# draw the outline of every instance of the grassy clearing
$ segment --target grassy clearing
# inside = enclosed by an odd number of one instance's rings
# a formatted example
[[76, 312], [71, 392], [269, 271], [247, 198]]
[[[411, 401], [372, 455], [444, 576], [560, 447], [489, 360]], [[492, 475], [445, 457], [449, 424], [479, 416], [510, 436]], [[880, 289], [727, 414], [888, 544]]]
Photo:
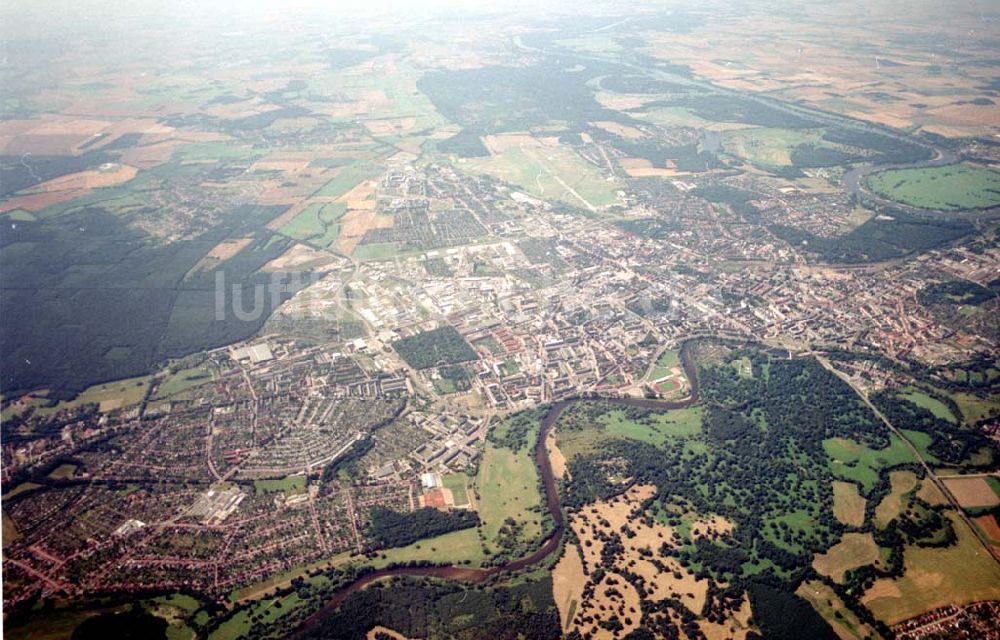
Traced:
[[900, 431], [906, 438], [917, 450], [922, 458], [926, 461], [932, 463], [937, 463], [941, 461], [929, 451], [929, 447], [933, 441], [932, 436], [924, 432], [911, 430], [901, 429]]
[[685, 107], [653, 107], [640, 112], [631, 113], [633, 117], [655, 124], [663, 126], [683, 126], [699, 128], [706, 128], [714, 122], [701, 118]]
[[864, 522], [865, 509], [867, 500], [858, 493], [857, 486], [851, 482], [835, 481], [832, 483], [834, 498], [833, 512], [838, 521], [848, 526], [855, 527], [861, 527]]
[[294, 475], [279, 479], [254, 480], [254, 485], [255, 491], [259, 494], [267, 494], [281, 492], [286, 494], [295, 493], [300, 493], [305, 490], [306, 482], [305, 476], [299, 475]]
[[964, 604], [975, 601], [1000, 599], [1000, 566], [990, 560], [976, 537], [953, 511], [948, 514], [958, 538], [956, 544], [946, 548], [908, 546], [904, 553], [904, 576], [894, 579], [879, 579], [865, 594], [862, 600], [876, 617], [891, 625], [929, 610], [950, 604]]
[[3, 499], [9, 499], [20, 494], [36, 490], [44, 486], [36, 483], [30, 482], [24, 482], [18, 485], [4, 496]]
[[444, 488], [449, 489], [452, 493], [457, 506], [467, 504], [469, 499], [467, 491], [469, 476], [463, 473], [456, 473], [442, 476], [442, 483]]
[[333, 178], [314, 194], [319, 197], [340, 197], [365, 180], [373, 178], [381, 174], [383, 169], [381, 165], [369, 162], [360, 162], [341, 168]]
[[874, 450], [848, 439], [838, 438], [824, 440], [823, 446], [830, 459], [830, 466], [835, 476], [860, 483], [865, 494], [871, 491], [878, 479], [879, 470], [883, 468], [915, 461], [911, 453], [904, 443], [893, 434], [890, 439], [890, 446], [881, 450]]
[[790, 156], [793, 149], [800, 144], [820, 145], [823, 135], [819, 132], [786, 129], [760, 128], [755, 129], [728, 132], [725, 136], [723, 145], [727, 152], [740, 157], [755, 165], [766, 168], [791, 166], [793, 164]]
[[251, 626], [250, 613], [250, 609], [244, 609], [222, 624], [208, 636], [209, 640], [235, 640], [246, 636], [249, 631]]
[[920, 407], [929, 410], [937, 417], [954, 423], [958, 423], [958, 419], [945, 404], [916, 388], [908, 387], [899, 395]]
[[60, 402], [53, 407], [39, 407], [35, 413], [39, 415], [48, 415], [66, 409], [79, 407], [88, 404], [98, 404], [104, 410], [133, 406], [141, 402], [145, 396], [148, 387], [150, 383], [150, 376], [143, 376], [93, 386], [85, 390], [72, 400]]
[[193, 368], [181, 370], [171, 375], [159, 384], [153, 397], [156, 399], [166, 398], [213, 381], [213, 371], [206, 367], [195, 367]]
[[868, 185], [874, 191], [888, 198], [917, 207], [944, 210], [957, 210], [992, 207], [1000, 205], [1000, 172], [970, 163], [915, 169], [887, 170], [868, 177]]
[[556, 434], [557, 446], [569, 462], [578, 456], [596, 452], [606, 443], [615, 438], [606, 432], [596, 429], [575, 430], [571, 431], [557, 429]]
[[289, 237], [300, 240], [318, 249], [327, 249], [337, 241], [340, 235], [340, 219], [345, 215], [347, 208], [344, 203], [321, 204], [314, 203], [309, 205], [290, 221], [279, 228], [279, 232]]
[[67, 479], [72, 477], [75, 473], [78, 467], [73, 464], [62, 464], [48, 474], [48, 477], [54, 479]]
[[917, 487], [917, 479], [915, 473], [908, 471], [892, 471], [890, 475], [891, 490], [877, 506], [874, 515], [874, 523], [881, 528], [885, 527], [901, 513], [904, 496]]
[[878, 546], [870, 533], [846, 533], [840, 542], [831, 548], [825, 553], [816, 556], [813, 562], [813, 566], [820, 574], [830, 577], [836, 582], [842, 582], [845, 574], [848, 570], [877, 562], [880, 557]]
[[18, 530], [12, 516], [11, 518], [5, 510], [2, 514], [2, 539], [5, 544], [16, 541], [22, 537]]
[[26, 623], [17, 625], [5, 623], [3, 636], [4, 640], [65, 640], [71, 637], [74, 629], [87, 619], [105, 611], [113, 611], [113, 609], [105, 610], [58, 610], [32, 615]]
[[816, 611], [832, 626], [839, 637], [847, 639], [852, 638], [859, 640], [866, 638], [876, 637], [875, 631], [868, 625], [860, 621], [857, 617], [843, 602], [829, 586], [818, 580], [802, 583], [795, 593], [810, 602]]
[[37, 219], [35, 215], [30, 212], [23, 209], [14, 209], [3, 214], [2, 215], [13, 221], [34, 221]]
[[649, 380], [657, 380], [669, 375], [671, 368], [680, 366], [679, 357], [679, 352], [675, 350], [667, 350], [662, 353], [654, 364], [648, 376]]
[[954, 393], [950, 395], [956, 402], [966, 421], [970, 423], [974, 423], [990, 416], [1000, 415], [1000, 398], [991, 396], [983, 397], [966, 393]]
[[601, 207], [616, 203], [618, 184], [605, 178], [599, 169], [582, 158], [569, 148], [561, 146], [545, 146], [527, 139], [520, 147], [508, 146], [499, 153], [488, 158], [469, 160], [464, 163], [466, 167], [476, 172], [488, 174], [516, 185], [532, 195], [549, 200], [560, 200], [574, 206]]
[[230, 601], [235, 603], [259, 598], [276, 587], [281, 588], [289, 586], [294, 578], [301, 577], [309, 581], [314, 579], [308, 577], [308, 573], [316, 569], [323, 569], [348, 563], [352, 560], [351, 551], [346, 551], [324, 560], [297, 566], [282, 573], [274, 575], [267, 579], [232, 592], [229, 597]]
[[537, 426], [528, 435], [529, 445], [517, 453], [505, 448], [488, 445], [483, 455], [476, 484], [479, 495], [479, 513], [482, 521], [481, 530], [491, 551], [496, 552], [500, 550], [496, 543], [505, 519], [510, 518], [524, 525], [520, 537], [523, 541], [533, 539], [541, 533], [541, 516], [534, 509], [542, 504], [538, 488], [539, 477], [531, 453], [538, 431]]
[[627, 419], [624, 412], [619, 410], [613, 411], [603, 415], [600, 420], [604, 425], [607, 432], [611, 434], [645, 442], [659, 446], [669, 438], [676, 437], [689, 437], [701, 434], [702, 414], [701, 406], [681, 409], [673, 410], [666, 413], [653, 415], [653, 425], [647, 425], [634, 422]]
[[391, 259], [402, 255], [399, 245], [394, 242], [382, 243], [359, 244], [351, 254], [355, 259], [363, 261], [374, 261]]
[[460, 564], [467, 563], [471, 566], [479, 566], [485, 558], [481, 542], [476, 528], [452, 532], [417, 542], [407, 546], [384, 550], [370, 564], [377, 569], [393, 564], [419, 561], [446, 562], [452, 564]]

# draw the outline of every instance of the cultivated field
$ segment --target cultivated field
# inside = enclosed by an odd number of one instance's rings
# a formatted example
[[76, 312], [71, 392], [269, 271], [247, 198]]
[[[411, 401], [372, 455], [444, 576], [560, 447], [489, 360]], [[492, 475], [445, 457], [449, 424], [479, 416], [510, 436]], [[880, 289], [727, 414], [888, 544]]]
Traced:
[[956, 545], [945, 548], [910, 546], [904, 551], [904, 576], [894, 579], [880, 579], [863, 595], [862, 602], [871, 609], [875, 616], [888, 624], [892, 624], [948, 604], [963, 604], [974, 601], [1000, 598], [1000, 566], [990, 560], [976, 537], [954, 513], [949, 513], [948, 517], [958, 536]]
[[942, 479], [946, 486], [961, 506], [966, 508], [975, 507], [991, 507], [1000, 504], [1000, 498], [984, 477], [967, 478], [953, 477]]
[[846, 533], [840, 542], [823, 554], [817, 555], [813, 562], [813, 567], [822, 575], [828, 576], [838, 583], [843, 581], [845, 573], [850, 569], [872, 564], [879, 559], [879, 549], [870, 533]]
[[832, 485], [834, 497], [833, 511], [836, 519], [847, 526], [858, 527], [863, 526], [865, 513], [866, 499], [859, 495], [857, 487], [854, 483], [839, 481], [834, 481]]
[[917, 487], [917, 477], [912, 471], [891, 471], [890, 476], [890, 493], [877, 505], [874, 516], [874, 523], [882, 529], [899, 515], [902, 507], [904, 496]]

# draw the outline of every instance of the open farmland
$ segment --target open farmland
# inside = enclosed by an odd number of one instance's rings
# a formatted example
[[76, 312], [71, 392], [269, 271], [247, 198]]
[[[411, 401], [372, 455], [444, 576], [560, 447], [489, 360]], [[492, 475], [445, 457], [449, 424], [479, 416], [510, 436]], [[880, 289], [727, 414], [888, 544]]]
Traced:
[[956, 477], [949, 477], [943, 480], [946, 486], [962, 507], [992, 507], [1000, 504], [1000, 497], [985, 477], [968, 478]]
[[958, 534], [956, 544], [946, 548], [912, 546], [905, 549], [904, 556], [904, 575], [895, 579], [880, 578], [864, 595], [863, 602], [879, 619], [891, 624], [950, 603], [961, 604], [978, 600], [1000, 598], [1000, 566], [993, 562], [984, 562], [985, 551], [966, 525], [952, 513], [947, 516]]
[[877, 545], [870, 534], [854, 533], [847, 533], [840, 542], [821, 555], [817, 555], [813, 562], [813, 567], [822, 575], [828, 576], [838, 583], [842, 582], [846, 572], [851, 569], [875, 563], [879, 558], [879, 550]]
[[857, 485], [848, 482], [834, 481], [832, 484], [834, 496], [833, 508], [835, 517], [843, 524], [853, 527], [860, 527], [864, 522], [866, 499], [859, 495]]

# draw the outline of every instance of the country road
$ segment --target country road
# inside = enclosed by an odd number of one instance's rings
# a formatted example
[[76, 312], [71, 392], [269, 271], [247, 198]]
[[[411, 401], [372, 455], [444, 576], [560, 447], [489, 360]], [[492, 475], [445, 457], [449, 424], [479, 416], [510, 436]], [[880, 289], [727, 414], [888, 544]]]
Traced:
[[899, 429], [898, 429], [871, 403], [864, 391], [854, 384], [850, 377], [833, 367], [826, 358], [816, 357], [821, 365], [849, 385], [861, 399], [890, 430], [894, 434], [904, 443], [918, 461], [927, 475], [956, 510], [959, 515], [996, 563], [1000, 564], [1000, 554], [973, 523], [945, 484], [933, 471], [922, 457], [916, 448]]

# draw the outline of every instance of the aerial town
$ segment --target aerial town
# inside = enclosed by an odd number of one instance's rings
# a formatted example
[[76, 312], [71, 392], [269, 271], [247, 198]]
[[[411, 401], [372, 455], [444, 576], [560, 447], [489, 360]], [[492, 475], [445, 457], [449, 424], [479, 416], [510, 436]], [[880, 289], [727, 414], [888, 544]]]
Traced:
[[[595, 639], [793, 637], [797, 628], [839, 638], [1000, 638], [1000, 169], [999, 120], [982, 47], [962, 51], [978, 64], [949, 83], [925, 68], [938, 54], [899, 35], [871, 83], [858, 89], [828, 67], [801, 76], [771, 56], [736, 62], [742, 33], [793, 28], [759, 13], [643, 13], [619, 19], [591, 7], [588, 19], [499, 17], [428, 23], [393, 40], [391, 15], [337, 47], [257, 26], [304, 57], [253, 50], [226, 35], [227, 64], [215, 62], [215, 42], [195, 39], [189, 63], [215, 79], [199, 90], [182, 62], [157, 60], [159, 85], [90, 57], [95, 88], [61, 77], [65, 95], [20, 79], [33, 101], [0, 118], [0, 282], [9, 310], [2, 319], [3, 607], [11, 637], [97, 638], [121, 625], [162, 624], [165, 638], [520, 637]], [[823, 16], [794, 23], [815, 47], [826, 46]], [[970, 10], [944, 32], [953, 44], [979, 19]], [[697, 38], [724, 14], [710, 62]], [[867, 64], [866, 47], [849, 49]]]

